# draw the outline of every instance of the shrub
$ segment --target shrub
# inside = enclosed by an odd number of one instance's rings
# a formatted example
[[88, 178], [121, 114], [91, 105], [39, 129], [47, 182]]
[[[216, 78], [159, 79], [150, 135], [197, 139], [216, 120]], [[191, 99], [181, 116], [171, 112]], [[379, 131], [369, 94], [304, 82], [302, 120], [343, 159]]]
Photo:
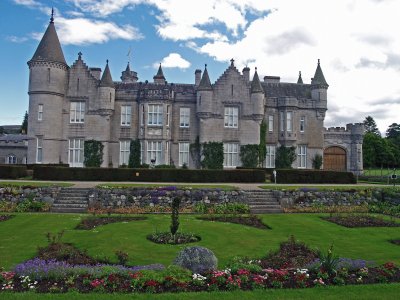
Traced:
[[353, 173], [349, 172], [330, 171], [320, 170], [309, 170], [287, 169], [277, 169], [277, 183], [325, 183], [348, 184], [352, 184], [356, 183], [356, 178]]
[[103, 150], [104, 146], [103, 145], [100, 141], [93, 140], [89, 140], [84, 142], [84, 165], [87, 167], [100, 167], [103, 161]]
[[118, 264], [122, 265], [126, 265], [128, 260], [128, 253], [124, 252], [120, 250], [116, 250], [118, 251], [115, 251], [115, 254], [117, 258], [118, 262]]
[[295, 147], [286, 147], [282, 145], [276, 150], [276, 163], [275, 161], [276, 168], [292, 168], [292, 164], [296, 159]]
[[136, 168], [140, 167], [141, 162], [140, 158], [141, 148], [140, 141], [136, 139], [130, 142], [130, 149], [129, 162], [128, 164], [129, 168]]
[[0, 165], [0, 178], [11, 179], [15, 179], [28, 176], [27, 175], [27, 167], [18, 165], [19, 166], [9, 165]]
[[211, 271], [216, 270], [218, 264], [218, 260], [212, 251], [204, 247], [196, 246], [192, 247], [187, 247], [180, 251], [172, 264], [188, 269], [194, 273], [201, 274]]
[[255, 145], [242, 145], [240, 148], [240, 157], [242, 164], [243, 168], [256, 168], [258, 164], [258, 159], [259, 145], [253, 144]]
[[170, 227], [170, 231], [172, 235], [175, 235], [179, 227], [179, 209], [180, 201], [181, 201], [179, 197], [174, 197], [172, 201], [171, 223]]
[[316, 154], [313, 159], [312, 162], [312, 164], [313, 168], [318, 170], [321, 169], [323, 161], [322, 155], [318, 154]]
[[224, 153], [223, 143], [221, 142], [207, 142], [202, 144], [203, 147], [202, 154], [204, 158], [201, 162], [203, 168], [210, 169], [223, 169]]

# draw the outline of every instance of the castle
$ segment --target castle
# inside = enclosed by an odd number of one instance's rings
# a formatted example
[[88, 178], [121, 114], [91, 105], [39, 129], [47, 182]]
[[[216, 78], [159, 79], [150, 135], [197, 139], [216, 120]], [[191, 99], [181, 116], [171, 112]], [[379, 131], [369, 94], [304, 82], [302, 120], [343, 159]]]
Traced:
[[324, 128], [324, 120], [327, 109], [327, 94], [328, 86], [319, 61], [311, 84], [304, 84], [300, 73], [297, 83], [282, 83], [279, 77], [265, 76], [261, 82], [256, 69], [251, 79], [248, 66], [239, 72], [233, 60], [223, 74], [212, 85], [206, 66], [203, 72], [196, 69], [193, 84], [168, 83], [160, 66], [152, 82], [139, 82], [137, 73], [131, 69], [129, 62], [118, 83], [112, 79], [108, 60], [103, 72], [98, 68], [87, 67], [80, 52], [71, 67], [66, 63], [52, 18], [32, 58], [29, 62], [29, 96], [28, 163], [67, 163], [73, 167], [83, 167], [84, 141], [92, 139], [103, 142], [103, 167], [127, 165], [130, 151], [130, 141], [137, 138], [141, 144], [141, 158], [143, 163], [184, 165], [195, 168], [188, 146], [199, 137], [200, 143], [212, 141], [224, 142], [224, 168], [233, 168], [240, 165], [240, 145], [258, 144], [260, 139], [260, 125], [263, 119], [267, 125], [267, 151], [265, 167], [274, 169], [276, 150], [281, 145], [296, 147], [297, 159], [293, 164], [293, 168], [312, 168], [312, 161], [317, 154], [323, 155], [324, 169], [345, 170], [362, 173], [362, 150], [363, 128], [362, 124], [348, 124], [346, 128]]

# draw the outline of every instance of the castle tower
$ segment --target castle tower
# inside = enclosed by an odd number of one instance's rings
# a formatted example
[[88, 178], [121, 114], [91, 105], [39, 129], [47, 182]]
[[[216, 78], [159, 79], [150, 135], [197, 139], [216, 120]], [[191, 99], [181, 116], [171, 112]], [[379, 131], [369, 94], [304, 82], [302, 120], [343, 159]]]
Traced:
[[161, 64], [160, 62], [159, 68], [157, 74], [153, 77], [154, 81], [154, 83], [159, 84], [165, 84], [166, 82], [165, 77], [163, 73], [162, 66], [161, 68]]
[[212, 113], [212, 101], [213, 91], [210, 79], [208, 73], [207, 69], [207, 65], [206, 63], [205, 67], [201, 80], [197, 88], [197, 113], [200, 115], [207, 115]]
[[251, 100], [253, 108], [253, 114], [257, 119], [261, 121], [264, 115], [264, 91], [261, 84], [257, 71], [257, 67], [251, 83], [251, 91], [250, 89], [251, 96]]
[[133, 71], [130, 70], [130, 66], [129, 61], [126, 68], [126, 70], [122, 72], [122, 76], [120, 77], [123, 83], [133, 83], [137, 82], [138, 79], [137, 72]]
[[99, 98], [98, 96], [99, 104], [99, 108], [103, 110], [114, 110], [115, 94], [115, 87], [112, 78], [108, 63], [108, 59], [106, 62], [106, 66], [99, 84]]
[[303, 84], [302, 75], [301, 76], [301, 71], [299, 71], [299, 75], [298, 79], [297, 84]]
[[315, 100], [323, 102], [323, 101], [327, 102], [327, 90], [329, 86], [324, 77], [320, 64], [320, 60], [318, 58], [318, 64], [315, 73], [314, 78], [313, 76], [311, 84], [312, 94], [312, 99]]
[[61, 160], [61, 142], [59, 138], [63, 136], [62, 121], [63, 101], [65, 96], [67, 83], [68, 66], [65, 60], [61, 46], [56, 31], [54, 24], [54, 12], [52, 11], [50, 22], [32, 58], [28, 63], [29, 69], [29, 86], [28, 90], [29, 98], [29, 105], [28, 134], [29, 138], [28, 145], [28, 163], [59, 163]]

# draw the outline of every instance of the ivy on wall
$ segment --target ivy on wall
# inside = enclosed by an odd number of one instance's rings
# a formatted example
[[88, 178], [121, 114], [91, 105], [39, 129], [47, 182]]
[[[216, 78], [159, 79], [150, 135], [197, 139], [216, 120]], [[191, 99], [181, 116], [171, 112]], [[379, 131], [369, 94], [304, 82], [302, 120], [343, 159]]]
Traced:
[[136, 139], [130, 142], [130, 151], [129, 160], [128, 164], [129, 168], [137, 168], [141, 167], [141, 148], [140, 141]]
[[202, 167], [206, 169], [223, 169], [224, 153], [223, 143], [221, 142], [206, 142], [202, 144], [202, 153], [203, 159], [201, 162]]
[[251, 144], [247, 145], [242, 145], [240, 148], [240, 158], [242, 163], [242, 167], [249, 168], [256, 168], [258, 164], [259, 156], [259, 145], [255, 144]]
[[292, 168], [292, 164], [296, 159], [296, 151], [295, 153], [296, 148], [292, 146], [293, 147], [286, 147], [282, 145], [277, 149], [276, 154], [276, 163], [275, 161], [276, 168], [284, 169], [288, 169]]
[[258, 146], [258, 162], [260, 167], [262, 167], [266, 158], [266, 141], [267, 125], [263, 119], [260, 125], [260, 142]]

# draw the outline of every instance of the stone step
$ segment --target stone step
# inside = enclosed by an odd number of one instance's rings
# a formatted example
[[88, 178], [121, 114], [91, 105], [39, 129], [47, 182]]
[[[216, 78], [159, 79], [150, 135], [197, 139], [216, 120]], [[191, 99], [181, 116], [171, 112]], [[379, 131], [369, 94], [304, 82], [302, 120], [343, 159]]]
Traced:
[[81, 196], [79, 197], [85, 196], [85, 197], [89, 194], [85, 192], [86, 193], [81, 193], [73, 192], [69, 193], [61, 192], [57, 195], [60, 197], [76, 197]]
[[280, 203], [279, 202], [274, 200], [275, 201], [250, 201], [249, 200], [248, 205], [252, 206], [255, 205], [272, 205], [270, 204], [280, 205]]
[[268, 208], [280, 208], [282, 207], [278, 204], [263, 204], [261, 205], [250, 205], [250, 209]]
[[70, 203], [83, 204], [87, 204], [88, 202], [85, 198], [84, 200], [72, 199], [57, 199], [54, 203], [66, 204]]
[[250, 210], [250, 213], [253, 214], [274, 214], [283, 213], [283, 210], [281, 209], [259, 209], [255, 210]]
[[53, 208], [52, 207], [51, 212], [58, 213], [86, 213], [87, 211], [86, 209], [78, 208]]
[[249, 196], [248, 199], [276, 199], [276, 197], [268, 196], [270, 197], [264, 196]]
[[87, 203], [54, 203], [52, 207], [53, 208], [85, 208], [85, 210], [88, 206]]
[[89, 198], [85, 196], [71, 196], [73, 197], [65, 196], [61, 196], [63, 197], [58, 197], [59, 200], [64, 200], [68, 199], [75, 200], [83, 200], [85, 201]]

